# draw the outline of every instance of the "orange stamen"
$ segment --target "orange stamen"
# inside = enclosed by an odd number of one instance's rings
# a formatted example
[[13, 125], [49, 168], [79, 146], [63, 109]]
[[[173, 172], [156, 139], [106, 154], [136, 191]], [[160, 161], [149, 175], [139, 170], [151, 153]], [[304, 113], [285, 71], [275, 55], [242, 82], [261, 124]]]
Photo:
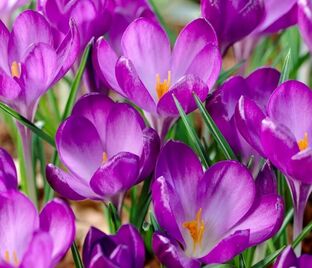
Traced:
[[160, 79], [161, 79], [159, 74], [156, 75], [156, 92], [159, 100], [169, 89], [171, 84], [171, 71], [168, 71], [168, 75], [167, 79], [165, 79], [162, 83]]

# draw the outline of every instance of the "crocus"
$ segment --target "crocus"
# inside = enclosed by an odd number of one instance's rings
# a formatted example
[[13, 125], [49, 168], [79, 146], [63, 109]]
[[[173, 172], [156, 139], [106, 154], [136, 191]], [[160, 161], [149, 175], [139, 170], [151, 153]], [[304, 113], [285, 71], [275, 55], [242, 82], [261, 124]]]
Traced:
[[298, 3], [298, 23], [299, 29], [303, 39], [307, 45], [310, 51], [312, 51], [312, 40], [311, 36], [312, 32], [311, 33], [312, 25], [312, 4], [310, 0], [299, 0]]
[[0, 267], [30, 267], [43, 268], [54, 267], [65, 254], [74, 240], [75, 232], [74, 215], [70, 208], [65, 203], [59, 199], [54, 199], [45, 205], [40, 214], [39, 214], [31, 201], [23, 194], [14, 190], [10, 190], [5, 192], [0, 193], [0, 252]]
[[[267, 158], [279, 169], [285, 174], [292, 194], [294, 206], [294, 238], [298, 235], [302, 228], [303, 215], [306, 202], [312, 189], [311, 185], [312, 183], [312, 153], [310, 145], [310, 138], [312, 135], [312, 127], [310, 118], [312, 115], [312, 92], [307, 86], [300, 82], [296, 81], [287, 81], [279, 86], [272, 94], [266, 107], [266, 114], [261, 110], [254, 101], [246, 97], [241, 97], [238, 104], [236, 114], [236, 120], [238, 128], [241, 134], [246, 140], [252, 146], [263, 156]], [[300, 248], [297, 249], [299, 254]]]
[[221, 61], [216, 34], [211, 25], [204, 19], [197, 19], [188, 24], [179, 35], [171, 53], [169, 40], [165, 32], [154, 20], [147, 18], [139, 18], [132, 22], [125, 31], [121, 40], [122, 56], [118, 58], [116, 53], [106, 40], [102, 38], [98, 40], [95, 49], [96, 67], [101, 74], [113, 89], [143, 109], [150, 124], [159, 134], [162, 140], [174, 118], [179, 115], [173, 98], [174, 94], [186, 112], [190, 112], [197, 108], [192, 93], [196, 93], [200, 99], [204, 100], [217, 79], [221, 66]]
[[281, 253], [273, 267], [274, 268], [289, 268], [293, 267], [298, 268], [303, 268], [312, 267], [312, 256], [310, 255], [305, 254], [299, 257], [296, 256], [291, 246], [289, 246]]
[[15, 10], [29, 2], [28, 0], [2, 0], [0, 4], [0, 18], [5, 24], [9, 24], [12, 17], [12, 14]]
[[226, 1], [218, 0], [214, 1], [208, 0], [201, 0], [201, 10], [202, 16], [208, 20], [212, 25], [217, 33], [222, 53], [224, 54], [229, 46], [242, 39], [252, 32], [262, 21], [264, 19], [265, 13], [264, 1], [260, 0], [230, 0]]
[[234, 76], [230, 78], [215, 91], [208, 99], [206, 107], [220, 130], [234, 151], [236, 155], [240, 156], [243, 163], [247, 164], [252, 156], [254, 157], [252, 166], [255, 176], [260, 169], [260, 156], [254, 148], [248, 144], [238, 131], [234, 114], [236, 106], [240, 97], [245, 96], [256, 102], [262, 110], [264, 112], [267, 103], [272, 92], [277, 87], [279, 80], [280, 74], [276, 69], [265, 67], [256, 70], [246, 78], [239, 76]]
[[168, 267], [200, 267], [200, 263], [210, 264], [227, 262], [248, 247], [256, 245], [274, 235], [281, 225], [283, 218], [283, 201], [277, 194], [258, 191], [253, 178], [249, 171], [241, 164], [235, 161], [222, 161], [212, 166], [205, 173], [196, 155], [189, 147], [179, 142], [169, 141], [163, 148], [159, 156], [155, 171], [155, 180], [152, 186], [152, 198], [155, 214], [159, 224], [164, 232], [155, 233], [153, 237], [153, 249], [160, 261]]
[[115, 103], [107, 97], [98, 93], [92, 93], [82, 97], [76, 104], [70, 117], [60, 125], [56, 135], [56, 144], [59, 155], [68, 172], [63, 171], [52, 165], [47, 165], [47, 179], [54, 189], [66, 198], [77, 200], [88, 198], [117, 202], [124, 192], [150, 175], [154, 167], [159, 148], [159, 138], [153, 129], [145, 127], [144, 121], [136, 110], [127, 104]]
[[66, 34], [69, 30], [69, 23], [72, 18], [77, 25], [79, 31], [81, 44], [81, 48], [82, 50], [92, 37], [96, 38], [106, 33], [110, 26], [111, 17], [110, 8], [110, 0], [72, 0], [74, 1], [66, 0], [39, 0], [38, 9], [43, 12], [43, 13], [55, 30], [55, 36], [59, 37]]
[[108, 235], [93, 227], [92, 226], [88, 233], [83, 246], [83, 261], [86, 268], [110, 267], [131, 268], [144, 268], [145, 252], [144, 243], [138, 231], [131, 224], [121, 226], [116, 235]]
[[11, 157], [8, 153], [8, 152], [1, 148], [0, 149], [0, 193], [12, 189], [17, 189], [17, 183], [18, 185], [16, 168], [12, 158]]

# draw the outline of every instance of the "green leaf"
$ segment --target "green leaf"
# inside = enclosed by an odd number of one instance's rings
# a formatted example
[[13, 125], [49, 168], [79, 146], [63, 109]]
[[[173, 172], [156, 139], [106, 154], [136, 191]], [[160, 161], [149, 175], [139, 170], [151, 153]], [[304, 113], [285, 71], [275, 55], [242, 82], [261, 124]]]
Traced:
[[190, 123], [181, 105], [175, 96], [176, 95], [173, 95], [174, 101], [176, 106], [178, 110], [182, 120], [186, 128], [190, 138], [196, 151], [200, 158], [202, 163], [205, 167], [208, 167], [208, 162], [206, 158], [206, 153], [203, 146], [200, 141], [194, 129], [195, 128], [192, 128]]
[[288, 80], [290, 73], [290, 71], [291, 67], [290, 69], [291, 57], [291, 49], [289, 49], [284, 61], [283, 67], [282, 69], [280, 78], [279, 83], [280, 84]]
[[296, 248], [300, 243], [312, 230], [312, 220], [303, 230], [293, 242], [292, 245], [293, 248]]
[[232, 75], [236, 73], [237, 69], [238, 71], [239, 69], [245, 62], [246, 61], [240, 61], [240, 62], [230, 68], [230, 69], [222, 71], [218, 78], [217, 83], [217, 85], [220, 85]]
[[75, 265], [76, 268], [84, 268], [77, 246], [75, 242], [74, 241], [71, 247], [71, 250], [73, 257]]
[[54, 147], [55, 147], [55, 145], [54, 138], [49, 134], [45, 132], [39, 128], [34, 124], [30, 121], [18, 113], [18, 112], [4, 104], [0, 102], [0, 110], [13, 117], [19, 121], [22, 124], [28, 128], [35, 134], [39, 137], [47, 142]]
[[212, 118], [206, 110], [203, 104], [196, 94], [194, 92], [193, 94], [194, 98], [201, 114], [204, 120], [204, 121], [211, 133], [211, 134], [220, 148], [226, 158], [227, 159], [231, 159], [235, 160], [237, 159], [235, 155], [230, 146], [216, 125]]
[[283, 246], [283, 247], [279, 249], [265, 258], [259, 262], [252, 266], [252, 268], [261, 268], [266, 267], [275, 260], [280, 253], [287, 247], [285, 246]]
[[280, 238], [284, 231], [286, 231], [286, 228], [289, 223], [293, 217], [294, 210], [292, 207], [288, 212], [285, 218], [284, 219], [284, 220], [281, 227], [278, 232], [273, 239], [275, 243], [279, 238]]

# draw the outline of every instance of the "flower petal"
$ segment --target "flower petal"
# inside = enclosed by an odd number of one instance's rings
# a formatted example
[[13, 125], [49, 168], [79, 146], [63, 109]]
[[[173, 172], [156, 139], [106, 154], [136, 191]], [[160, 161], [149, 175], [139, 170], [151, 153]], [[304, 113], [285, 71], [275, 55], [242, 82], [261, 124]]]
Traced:
[[270, 166], [270, 163], [268, 162], [267, 161], [260, 171], [257, 177], [256, 178], [256, 186], [258, 194], [262, 195], [269, 194], [277, 194], [277, 180], [275, 174], [273, 170]]
[[106, 151], [109, 158], [121, 152], [128, 152], [136, 155], [139, 157], [141, 156], [143, 148], [143, 131], [142, 127], [144, 124], [143, 120], [136, 110], [127, 104], [115, 104], [109, 115], [107, 119], [106, 134]]
[[22, 91], [18, 83], [11, 77], [7, 75], [3, 72], [2, 73], [0, 69], [0, 100], [9, 105], [13, 106], [18, 104], [16, 99], [17, 99], [21, 92]]
[[70, 174], [65, 172], [59, 168], [49, 163], [46, 167], [46, 176], [47, 180], [53, 189], [62, 196], [68, 199], [73, 200], [82, 200], [86, 197], [79, 195], [75, 190], [71, 188], [68, 182], [72, 180], [78, 180], [72, 177], [74, 176]]
[[310, 120], [308, 115], [312, 115], [312, 92], [309, 87], [302, 83], [298, 81], [287, 81], [280, 85], [273, 93], [270, 98], [269, 102], [267, 106], [267, 111], [268, 115], [272, 120], [278, 124], [284, 125], [292, 132], [298, 142], [300, 140], [304, 137], [304, 133], [308, 133], [308, 138], [312, 137], [312, 121]]
[[4, 23], [0, 20], [0, 69], [2, 69], [6, 74], [10, 74], [10, 71], [8, 59], [8, 46], [9, 38], [10, 34], [7, 28]]
[[199, 78], [191, 74], [188, 74], [180, 79], [177, 83], [172, 86], [167, 93], [164, 94], [160, 99], [157, 105], [157, 112], [162, 115], [167, 116], [178, 116], [179, 114], [178, 110], [173, 99], [173, 94], [177, 98], [181, 105], [184, 111], [187, 113], [191, 112], [197, 108], [194, 98], [193, 93], [197, 93], [196, 94], [202, 102], [206, 99], [209, 90], [206, 84]]
[[[218, 52], [213, 50], [218, 47], [218, 42], [216, 34], [213, 28], [209, 22], [202, 18], [198, 19], [194, 20], [184, 27], [180, 33], [176, 41], [172, 54], [172, 61], [171, 65], [173, 81], [176, 81], [186, 74], [188, 70], [193, 63], [196, 58], [199, 65], [200, 58], [205, 57], [204, 59], [208, 59], [210, 53], [215, 53], [216, 56], [220, 57]], [[210, 69], [209, 67], [205, 68], [201, 68], [201, 72], [206, 71]], [[201, 76], [200, 77], [204, 82], [208, 81]], [[207, 47], [205, 54], [202, 52], [205, 47]], [[202, 57], [197, 56], [202, 53]], [[209, 64], [209, 66], [213, 66], [213, 63]], [[212, 85], [208, 84], [210, 89]], [[197, 75], [196, 73], [193, 74]]]
[[56, 145], [62, 161], [74, 174], [88, 182], [94, 173], [100, 165], [102, 161], [104, 149], [97, 131], [92, 123], [86, 118], [79, 116], [70, 116], [66, 121], [62, 123], [57, 132], [56, 137]]
[[187, 257], [177, 242], [165, 235], [157, 232], [153, 234], [152, 243], [152, 247], [155, 254], [162, 264], [168, 267], [183, 268], [199, 268], [201, 264], [197, 261]]
[[170, 44], [167, 36], [163, 29], [156, 23], [152, 20], [147, 18], [139, 18], [132, 22], [125, 31], [121, 40], [121, 44], [124, 56], [132, 62], [141, 80], [155, 100], [157, 98], [155, 89], [156, 81], [156, 75], [159, 74], [161, 79], [167, 78], [170, 60], [171, 57]]
[[251, 146], [258, 151], [259, 154], [264, 155], [263, 149], [260, 138], [261, 128], [261, 123], [265, 116], [257, 104], [252, 100], [246, 97], [242, 96], [239, 100], [236, 108], [235, 115], [235, 121], [238, 129], [240, 133]]
[[13, 190], [17, 190], [18, 183], [17, 180], [17, 174], [15, 165], [12, 158], [4, 149], [0, 148], [0, 192], [1, 192], [12, 189]]
[[8, 251], [12, 255], [14, 251], [18, 259], [21, 260], [26, 252], [28, 246], [32, 239], [33, 233], [39, 226], [39, 219], [37, 211], [32, 202], [24, 195], [16, 191], [11, 190], [0, 194], [0, 241], [1, 247], [0, 254], [0, 258], [5, 255], [5, 251]]
[[312, 51], [312, 41], [311, 37], [312, 31], [312, 6], [310, 1], [306, 0], [302, 0], [298, 1], [298, 25], [301, 35], [303, 39], [307, 45], [310, 51]]
[[85, 95], [78, 100], [73, 108], [72, 115], [82, 116], [88, 119], [94, 126], [98, 132], [102, 142], [105, 148], [106, 140], [106, 133], [107, 119], [109, 114], [114, 106], [114, 102], [104, 94], [95, 93], [91, 93]]
[[138, 156], [131, 153], [125, 152], [121, 152], [108, 160], [108, 162], [104, 163], [94, 174], [91, 179], [90, 184], [93, 191], [99, 195], [104, 197], [104, 199], [108, 199], [120, 193], [124, 192], [130, 188], [137, 183], [138, 179], [139, 171], [139, 160]]
[[[124, 95], [132, 101], [141, 108], [151, 113], [155, 113], [156, 107], [155, 101], [156, 99], [152, 92], [151, 94], [143, 83], [136, 70], [132, 62], [128, 59], [124, 57], [120, 57], [116, 65], [116, 78], [122, 90], [122, 95]], [[156, 88], [154, 91], [156, 95]]]
[[293, 156], [292, 156], [289, 169], [288, 170], [288, 174], [294, 178], [306, 183], [311, 184], [311, 177], [310, 175], [312, 171], [312, 149], [310, 148], [309, 148], [305, 150], [300, 152], [299, 152]]
[[34, 44], [43, 43], [52, 47], [54, 46], [53, 34], [50, 26], [46, 19], [38, 12], [30, 10], [26, 10], [19, 15], [15, 20], [9, 42], [9, 62], [11, 63], [15, 61], [17, 62], [21, 62], [30, 47]]
[[74, 240], [75, 236], [75, 217], [72, 211], [69, 206], [59, 199], [56, 198], [51, 201], [45, 205], [40, 214], [40, 229], [44, 231], [49, 233], [53, 241], [52, 261], [55, 266], [65, 254], [70, 247]]
[[298, 264], [298, 260], [291, 246], [287, 246], [283, 251], [279, 257], [278, 256], [277, 260], [274, 265], [273, 268], [279, 268], [296, 267], [304, 267], [306, 266], [301, 266]]

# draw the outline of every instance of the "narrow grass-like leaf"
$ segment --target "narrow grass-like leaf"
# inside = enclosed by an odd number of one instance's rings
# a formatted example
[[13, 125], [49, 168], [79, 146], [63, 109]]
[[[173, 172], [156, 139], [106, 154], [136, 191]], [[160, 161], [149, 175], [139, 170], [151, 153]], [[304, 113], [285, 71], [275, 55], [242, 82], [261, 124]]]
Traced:
[[288, 212], [285, 218], [284, 219], [284, 220], [281, 227], [278, 232], [275, 236], [273, 240], [274, 240], [275, 243], [278, 239], [279, 239], [283, 232], [285, 232], [287, 226], [290, 222], [293, 217], [294, 211], [294, 210], [292, 207]]
[[196, 94], [194, 92], [193, 94], [194, 98], [198, 107], [207, 126], [216, 142], [227, 159], [232, 159], [236, 160], [237, 159], [235, 155], [230, 146], [216, 125], [212, 118], [206, 110], [203, 104]]
[[73, 257], [75, 265], [76, 268], [84, 268], [77, 246], [75, 242], [74, 241], [71, 247], [71, 250]]
[[296, 248], [300, 243], [312, 230], [312, 220], [303, 230], [293, 242], [292, 245], [293, 248]]
[[279, 83], [280, 84], [288, 80], [290, 73], [291, 67], [290, 69], [291, 57], [291, 49], [289, 49], [284, 61], [283, 67], [282, 69], [280, 78]]
[[206, 159], [206, 155], [208, 158], [208, 154], [205, 153], [204, 148], [199, 139], [194, 129], [195, 128], [192, 128], [190, 123], [188, 119], [186, 114], [181, 105], [175, 96], [173, 94], [174, 101], [176, 106], [178, 110], [182, 120], [185, 126], [193, 144], [193, 145], [201, 159], [202, 163], [205, 167], [208, 167], [208, 162]]
[[39, 128], [34, 124], [24, 117], [14, 110], [8, 106], [0, 102], [0, 110], [13, 117], [19, 121], [20, 123], [28, 128], [35, 134], [39, 137], [47, 142], [51, 145], [55, 147], [55, 145], [54, 138], [50, 135]]
[[273, 253], [269, 255], [265, 258], [259, 262], [252, 266], [252, 268], [261, 268], [266, 267], [275, 260], [280, 253], [287, 247], [285, 246], [283, 246], [283, 247], [279, 249]]
[[91, 46], [93, 42], [93, 38], [88, 44], [85, 49], [82, 56], [78, 70], [71, 86], [70, 92], [64, 111], [62, 117], [62, 121], [66, 119], [70, 114], [76, 100], [77, 94], [85, 68], [90, 51]]
[[230, 69], [222, 71], [218, 78], [217, 83], [219, 85], [220, 85], [232, 75], [236, 73], [237, 69], [238, 71], [239, 69], [245, 62], [246, 61], [240, 61], [240, 62], [231, 67]]

